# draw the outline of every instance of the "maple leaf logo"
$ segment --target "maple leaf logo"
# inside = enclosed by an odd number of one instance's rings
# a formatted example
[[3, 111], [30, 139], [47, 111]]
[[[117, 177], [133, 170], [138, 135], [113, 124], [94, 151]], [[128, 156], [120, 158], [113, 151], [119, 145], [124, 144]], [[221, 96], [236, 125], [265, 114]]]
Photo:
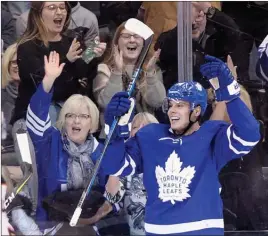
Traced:
[[169, 157], [165, 164], [165, 170], [158, 165], [155, 170], [156, 177], [159, 188], [159, 193], [158, 197], [164, 202], [171, 201], [172, 204], [175, 204], [175, 201], [182, 201], [190, 197], [189, 190], [189, 186], [195, 173], [195, 167], [188, 166], [188, 167], [182, 169], [182, 163], [177, 155], [174, 150]]

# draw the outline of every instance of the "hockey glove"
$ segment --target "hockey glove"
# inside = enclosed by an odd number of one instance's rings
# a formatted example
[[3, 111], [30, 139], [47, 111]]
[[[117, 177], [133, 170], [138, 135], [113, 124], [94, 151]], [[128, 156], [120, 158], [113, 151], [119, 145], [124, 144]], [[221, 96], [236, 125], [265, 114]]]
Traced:
[[203, 64], [200, 68], [200, 72], [201, 72], [203, 76], [207, 77], [212, 87], [215, 91], [216, 95], [216, 100], [219, 101], [230, 101], [240, 96], [240, 89], [239, 85], [235, 79], [234, 81], [234, 78], [230, 70], [226, 64], [224, 62], [217, 58], [210, 56], [206, 55], [204, 60], [208, 61], [207, 63]]
[[118, 125], [115, 131], [117, 137], [128, 138], [130, 133], [129, 123], [133, 120], [135, 103], [134, 98], [128, 99], [128, 93], [126, 92], [119, 92], [114, 95], [109, 103], [106, 108], [104, 116], [105, 120], [105, 134], [108, 135], [111, 126], [113, 122], [116, 117], [121, 117], [118, 123]]

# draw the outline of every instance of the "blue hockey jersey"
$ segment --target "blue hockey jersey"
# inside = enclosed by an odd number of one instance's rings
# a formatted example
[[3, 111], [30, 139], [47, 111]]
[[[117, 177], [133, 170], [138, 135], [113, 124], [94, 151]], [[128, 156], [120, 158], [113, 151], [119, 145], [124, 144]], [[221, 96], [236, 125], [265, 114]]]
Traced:
[[168, 125], [160, 124], [151, 124], [144, 127], [132, 138], [124, 144], [124, 140], [116, 139], [109, 145], [103, 161], [102, 166], [107, 173], [118, 176], [127, 176], [136, 173], [143, 173], [144, 185], [148, 195], [145, 211], [145, 229], [147, 234], [167, 234], [224, 235], [223, 209], [222, 202], [219, 192], [220, 185], [218, 179], [218, 174], [223, 166], [229, 161], [247, 154], [257, 144], [260, 137], [258, 123], [241, 100], [238, 98], [226, 104], [232, 125], [221, 121], [206, 121], [199, 130], [190, 135], [179, 137], [175, 135]]
[[[38, 203], [36, 217], [38, 221], [44, 221], [48, 219], [45, 211], [42, 207], [42, 200], [47, 196], [57, 191], [66, 191], [67, 177], [67, 173], [68, 153], [64, 150], [60, 131], [51, 125], [49, 114], [49, 108], [52, 98], [52, 92], [46, 93], [43, 88], [42, 82], [32, 97], [27, 111], [26, 124], [35, 149], [38, 178]], [[95, 163], [100, 154], [103, 145], [98, 143], [99, 142], [94, 138], [94, 151], [91, 156], [94, 163]], [[105, 175], [99, 174], [100, 185], [104, 186], [106, 177]]]
[[259, 59], [256, 66], [256, 73], [258, 76], [259, 77], [263, 79], [267, 82], [268, 82], [268, 34], [261, 44], [258, 49], [259, 57]]

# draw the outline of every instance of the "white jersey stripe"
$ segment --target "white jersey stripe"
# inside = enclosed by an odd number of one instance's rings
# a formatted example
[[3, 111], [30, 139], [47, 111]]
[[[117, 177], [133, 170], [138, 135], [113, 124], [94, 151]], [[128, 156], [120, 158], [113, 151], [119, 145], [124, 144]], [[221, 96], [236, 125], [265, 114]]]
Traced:
[[160, 225], [145, 223], [145, 228], [146, 232], [156, 234], [171, 234], [182, 233], [200, 230], [212, 228], [224, 228], [224, 224], [223, 219], [207, 219], [205, 220], [192, 222], [176, 224], [168, 225]]
[[114, 176], [120, 176], [123, 172], [125, 169], [126, 168], [128, 167], [129, 163], [127, 160], [128, 159], [125, 159], [125, 163], [124, 164], [120, 170], [114, 174], [111, 175]]
[[253, 142], [249, 142], [242, 139], [236, 135], [234, 131], [233, 132], [233, 138], [239, 142], [244, 146], [254, 146], [260, 141]]
[[30, 120], [26, 120], [26, 124], [27, 128], [30, 128], [28, 129], [32, 130], [32, 132], [41, 137], [43, 136], [43, 132], [38, 131], [29, 121]]
[[128, 155], [128, 156], [130, 160], [130, 164], [132, 168], [132, 173], [131, 171], [130, 176], [132, 176], [135, 172], [136, 168], [136, 164], [133, 159], [132, 159], [130, 155]]
[[50, 118], [49, 119], [49, 114], [48, 116], [46, 120], [46, 121], [41, 120], [38, 116], [37, 117], [31, 109], [29, 104], [28, 108], [28, 112], [32, 118], [36, 121], [36, 123], [40, 124], [39, 125], [44, 127]]
[[230, 125], [227, 130], [227, 136], [229, 144], [229, 146], [230, 150], [231, 150], [236, 154], [246, 154], [250, 152], [251, 151], [239, 151], [232, 145], [231, 138], [231, 126], [233, 125]]

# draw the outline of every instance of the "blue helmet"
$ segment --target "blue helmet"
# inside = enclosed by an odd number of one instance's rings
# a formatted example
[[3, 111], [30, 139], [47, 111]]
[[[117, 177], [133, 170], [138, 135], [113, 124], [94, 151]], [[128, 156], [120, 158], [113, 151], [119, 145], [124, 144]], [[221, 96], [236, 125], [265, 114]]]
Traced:
[[168, 101], [170, 100], [175, 101], [179, 101], [180, 100], [189, 102], [191, 107], [191, 112], [196, 106], [200, 105], [201, 109], [201, 115], [204, 115], [207, 105], [207, 94], [206, 90], [202, 87], [202, 85], [197, 82], [187, 82], [177, 83], [171, 87], [168, 91], [167, 97], [166, 98], [163, 104], [163, 111], [166, 112], [168, 111]]

